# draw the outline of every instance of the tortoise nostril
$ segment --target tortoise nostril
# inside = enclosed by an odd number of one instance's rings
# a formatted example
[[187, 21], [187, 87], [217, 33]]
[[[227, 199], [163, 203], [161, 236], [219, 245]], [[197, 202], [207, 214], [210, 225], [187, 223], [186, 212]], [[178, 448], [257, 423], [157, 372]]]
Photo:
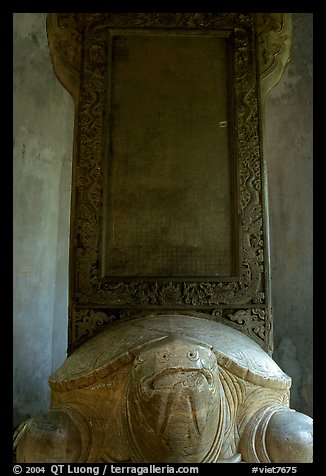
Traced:
[[169, 361], [170, 357], [170, 352], [166, 351], [162, 351], [162, 352], [158, 354], [158, 358], [159, 362], [163, 362], [162, 363]]

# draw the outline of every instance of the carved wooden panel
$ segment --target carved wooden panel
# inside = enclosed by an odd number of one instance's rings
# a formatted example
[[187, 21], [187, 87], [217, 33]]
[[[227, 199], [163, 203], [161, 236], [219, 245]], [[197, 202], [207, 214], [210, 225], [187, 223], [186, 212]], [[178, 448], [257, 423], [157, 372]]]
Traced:
[[51, 56], [57, 76], [75, 99], [76, 113], [74, 145], [70, 272], [70, 295], [69, 350], [73, 350], [112, 320], [129, 318], [147, 310], [187, 310], [209, 312], [212, 317], [242, 330], [271, 352], [272, 345], [268, 257], [268, 231], [259, 91], [263, 83], [265, 94], [280, 77], [279, 61], [288, 55], [288, 39], [283, 14], [213, 13], [59, 13], [48, 15], [48, 31]]

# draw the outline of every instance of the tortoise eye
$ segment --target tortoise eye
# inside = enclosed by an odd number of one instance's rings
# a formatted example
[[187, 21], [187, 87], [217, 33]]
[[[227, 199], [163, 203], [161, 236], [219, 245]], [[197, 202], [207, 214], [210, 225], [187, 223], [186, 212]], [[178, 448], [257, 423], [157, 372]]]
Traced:
[[198, 360], [198, 351], [196, 350], [192, 350], [194, 351], [189, 351], [187, 354], [187, 358], [192, 361], [194, 361]]
[[134, 363], [135, 367], [136, 367], [140, 364], [141, 364], [147, 359], [148, 355], [148, 354], [144, 352], [140, 354], [135, 358]]
[[163, 362], [161, 363], [167, 362], [170, 358], [170, 352], [167, 351], [163, 351], [158, 354], [158, 358], [159, 362]]

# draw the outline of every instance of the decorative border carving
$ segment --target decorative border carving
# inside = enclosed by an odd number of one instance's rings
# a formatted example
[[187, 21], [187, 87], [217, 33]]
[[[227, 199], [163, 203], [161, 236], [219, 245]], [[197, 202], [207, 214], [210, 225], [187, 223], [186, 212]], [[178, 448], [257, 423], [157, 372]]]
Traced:
[[259, 308], [255, 309], [215, 309], [207, 311], [172, 310], [170, 311], [164, 310], [151, 312], [147, 309], [130, 310], [112, 309], [92, 309], [87, 308], [76, 310], [75, 319], [75, 331], [74, 338], [70, 342], [69, 354], [70, 353], [91, 337], [102, 331], [117, 322], [140, 318], [146, 314], [170, 315], [173, 314], [183, 314], [217, 321], [229, 326], [246, 334], [255, 341], [266, 351], [271, 354], [272, 350], [271, 345], [271, 323], [270, 316], [267, 310]]
[[252, 29], [253, 23], [253, 18], [252, 14], [244, 13], [203, 13], [198, 13], [105, 13], [79, 14], [84, 22], [85, 32], [87, 33], [109, 28], [118, 28], [122, 26], [126, 28], [162, 28], [166, 29], [170, 28], [199, 29], [208, 30], [212, 29], [225, 30], [240, 28], [247, 29]]
[[[81, 86], [79, 124], [79, 139], [80, 143], [77, 184], [78, 190], [78, 200], [77, 231], [79, 242], [76, 259], [76, 268], [79, 275], [76, 292], [76, 303], [83, 305], [152, 305], [168, 303], [179, 304], [211, 305], [228, 304], [250, 304], [263, 303], [265, 298], [264, 283], [264, 245], [261, 191], [261, 164], [258, 123], [257, 88], [255, 69], [255, 44], [252, 15], [222, 14], [203, 15], [189, 14], [152, 14], [123, 15], [98, 14], [87, 16], [87, 23], [84, 48], [83, 80]], [[169, 27], [193, 27], [195, 21], [203, 28], [220, 28], [232, 30], [234, 35], [234, 57], [236, 104], [238, 156], [240, 180], [240, 204], [242, 248], [241, 275], [239, 281], [182, 283], [176, 282], [146, 282], [138, 280], [114, 282], [108, 277], [100, 278], [99, 273], [99, 239], [98, 232], [101, 222], [101, 205], [103, 198], [102, 171], [104, 167], [103, 159], [104, 111], [107, 52], [105, 48], [105, 40], [108, 28], [112, 26], [145, 27], [167, 24], [167, 18]]]

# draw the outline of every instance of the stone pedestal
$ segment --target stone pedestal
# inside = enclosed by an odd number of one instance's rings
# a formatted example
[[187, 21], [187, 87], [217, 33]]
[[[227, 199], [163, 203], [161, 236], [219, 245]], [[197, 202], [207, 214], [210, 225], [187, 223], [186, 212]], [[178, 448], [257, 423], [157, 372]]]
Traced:
[[289, 408], [289, 393], [291, 380], [261, 348], [248, 337], [237, 331], [212, 320], [183, 315], [150, 315], [115, 325], [93, 338], [76, 350], [50, 378], [52, 394], [52, 408], [47, 414], [31, 419], [22, 425], [16, 436], [17, 462], [81, 462], [183, 463], [218, 462], [296, 463], [312, 461], [312, 419]]

